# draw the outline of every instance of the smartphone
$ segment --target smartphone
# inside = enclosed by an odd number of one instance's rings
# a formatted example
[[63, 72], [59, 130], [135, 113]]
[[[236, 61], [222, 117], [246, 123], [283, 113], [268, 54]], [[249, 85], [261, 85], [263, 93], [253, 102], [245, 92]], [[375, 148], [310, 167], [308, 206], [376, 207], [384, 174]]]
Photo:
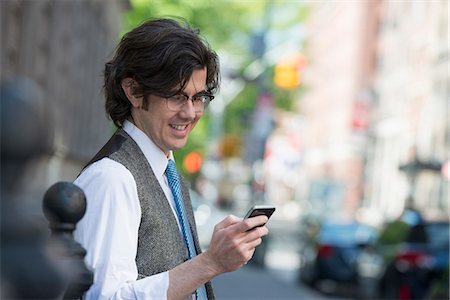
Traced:
[[269, 219], [275, 210], [275, 206], [269, 205], [255, 205], [248, 211], [244, 218], [244, 219], [253, 217], [261, 215], [266, 215]]

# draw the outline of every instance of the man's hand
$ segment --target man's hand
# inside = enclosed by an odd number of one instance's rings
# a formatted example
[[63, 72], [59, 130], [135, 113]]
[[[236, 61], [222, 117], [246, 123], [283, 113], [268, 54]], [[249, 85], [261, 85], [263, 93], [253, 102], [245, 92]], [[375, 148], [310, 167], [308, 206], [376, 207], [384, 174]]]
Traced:
[[233, 216], [228, 216], [215, 226], [211, 240], [209, 249], [205, 252], [177, 266], [173, 269], [169, 271], [169, 286], [167, 295], [168, 299], [181, 299], [189, 295], [194, 292], [196, 288], [220, 274], [236, 270], [252, 258], [256, 246], [262, 242], [261, 237], [268, 234], [268, 229], [264, 225], [269, 219], [265, 216], [259, 216], [241, 220], [243, 219]]
[[230, 215], [215, 226], [211, 240], [209, 249], [203, 254], [209, 258], [210, 265], [213, 269], [215, 273], [219, 274], [236, 270], [252, 258], [256, 247], [262, 242], [262, 237], [268, 234], [268, 229], [264, 225], [269, 219], [265, 216], [259, 216], [246, 219], [243, 219]]

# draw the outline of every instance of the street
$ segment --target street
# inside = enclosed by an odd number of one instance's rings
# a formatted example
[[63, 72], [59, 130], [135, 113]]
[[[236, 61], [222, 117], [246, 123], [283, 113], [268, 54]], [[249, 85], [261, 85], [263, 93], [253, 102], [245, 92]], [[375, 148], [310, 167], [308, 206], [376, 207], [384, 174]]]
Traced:
[[269, 224], [270, 232], [270, 240], [265, 239], [263, 243], [267, 248], [263, 266], [253, 263], [257, 258], [257, 252], [249, 264], [234, 272], [224, 274], [213, 279], [213, 286], [217, 299], [274, 299], [278, 300], [297, 299], [319, 300], [332, 299], [344, 300], [349, 298], [335, 297], [322, 294], [310, 288], [298, 283], [298, 241], [295, 223], [283, 222], [276, 218], [272, 219]]
[[286, 276], [284, 277], [277, 271], [272, 270], [268, 268], [263, 268], [255, 266], [249, 264], [236, 271], [231, 273], [227, 273], [217, 277], [213, 281], [213, 285], [215, 293], [217, 299], [234, 299], [238, 300], [249, 299], [274, 299], [278, 300], [297, 299], [319, 300], [332, 299], [339, 299], [325, 296], [313, 290], [286, 280]]
[[213, 280], [213, 285], [217, 299], [324, 299], [318, 293], [289, 283], [278, 277], [268, 269], [250, 265], [246, 265], [237, 271], [219, 276]]

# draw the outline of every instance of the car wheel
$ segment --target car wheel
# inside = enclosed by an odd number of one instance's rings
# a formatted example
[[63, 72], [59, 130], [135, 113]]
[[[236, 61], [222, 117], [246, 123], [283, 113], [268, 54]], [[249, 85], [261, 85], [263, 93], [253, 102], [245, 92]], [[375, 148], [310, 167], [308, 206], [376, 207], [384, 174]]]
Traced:
[[305, 284], [311, 287], [315, 288], [317, 281], [317, 272], [313, 266], [309, 266], [311, 267], [305, 267], [301, 269], [300, 268], [299, 275], [300, 282]]

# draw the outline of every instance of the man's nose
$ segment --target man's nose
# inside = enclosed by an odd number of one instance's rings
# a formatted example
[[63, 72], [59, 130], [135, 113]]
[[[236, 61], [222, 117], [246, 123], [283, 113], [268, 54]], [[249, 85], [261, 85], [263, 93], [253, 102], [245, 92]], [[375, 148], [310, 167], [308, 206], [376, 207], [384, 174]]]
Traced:
[[192, 118], [195, 118], [196, 113], [195, 110], [194, 103], [192, 98], [190, 98], [184, 103], [186, 104], [182, 107], [181, 112], [184, 116]]

